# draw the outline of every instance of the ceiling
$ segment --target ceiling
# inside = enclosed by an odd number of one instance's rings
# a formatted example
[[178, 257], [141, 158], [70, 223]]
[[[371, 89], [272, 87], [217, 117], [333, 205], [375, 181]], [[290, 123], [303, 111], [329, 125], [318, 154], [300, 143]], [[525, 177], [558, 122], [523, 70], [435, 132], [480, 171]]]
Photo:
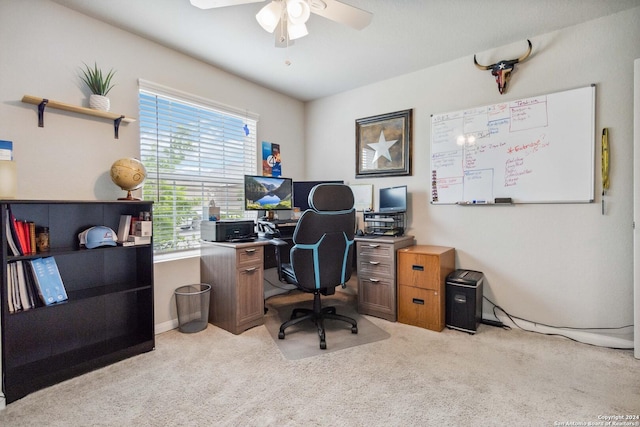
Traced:
[[[358, 31], [313, 14], [307, 24], [309, 35], [296, 41], [290, 48], [275, 48], [274, 35], [262, 30], [254, 16], [267, 2], [204, 10], [193, 7], [188, 0], [51, 0], [59, 4], [174, 49], [253, 82], [303, 101], [313, 100], [467, 56], [471, 62], [474, 54], [521, 41], [525, 52], [528, 38], [639, 6], [639, 0], [341, 0], [345, 3], [373, 13], [373, 21], [365, 29]], [[506, 58], [478, 56], [479, 62], [496, 62]]]

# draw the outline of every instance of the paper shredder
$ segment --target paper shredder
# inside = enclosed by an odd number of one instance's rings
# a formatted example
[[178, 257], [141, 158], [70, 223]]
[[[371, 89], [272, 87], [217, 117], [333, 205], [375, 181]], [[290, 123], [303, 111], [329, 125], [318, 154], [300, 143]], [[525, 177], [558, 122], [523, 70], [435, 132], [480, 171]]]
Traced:
[[474, 334], [482, 320], [482, 310], [483, 288], [484, 277], [483, 273], [478, 271], [458, 269], [448, 275], [446, 279], [445, 288], [446, 298], [445, 323], [446, 327], [463, 331]]

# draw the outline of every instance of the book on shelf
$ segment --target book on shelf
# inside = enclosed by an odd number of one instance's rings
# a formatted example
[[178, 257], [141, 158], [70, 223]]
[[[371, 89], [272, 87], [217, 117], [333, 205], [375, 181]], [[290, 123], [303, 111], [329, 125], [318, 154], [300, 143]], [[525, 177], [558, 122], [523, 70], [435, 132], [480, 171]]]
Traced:
[[128, 238], [128, 242], [133, 242], [134, 245], [139, 245], [150, 244], [151, 242], [151, 236], [140, 236], [130, 235]]
[[33, 299], [30, 294], [29, 285], [28, 280], [27, 282], [26, 272], [23, 265], [23, 262], [19, 260], [15, 262], [15, 266], [17, 270], [17, 290], [19, 295], [20, 303], [22, 310], [26, 310], [30, 309], [34, 307], [33, 303]]
[[68, 298], [63, 282], [56, 263], [54, 257], [46, 257], [29, 260], [40, 298], [45, 305], [51, 305], [51, 304], [67, 300]]
[[10, 313], [28, 310], [39, 305], [29, 268], [25, 264], [29, 261], [18, 260], [16, 261], [7, 263], [7, 299], [8, 309]]
[[17, 221], [11, 211], [10, 206], [7, 211], [8, 219], [6, 222], [6, 235], [9, 247], [14, 256], [24, 255], [24, 250], [21, 243], [17, 224]]
[[120, 218], [119, 226], [117, 234], [117, 242], [122, 244], [123, 242], [127, 242], [130, 231], [131, 219], [132, 215], [126, 215], [122, 214]]

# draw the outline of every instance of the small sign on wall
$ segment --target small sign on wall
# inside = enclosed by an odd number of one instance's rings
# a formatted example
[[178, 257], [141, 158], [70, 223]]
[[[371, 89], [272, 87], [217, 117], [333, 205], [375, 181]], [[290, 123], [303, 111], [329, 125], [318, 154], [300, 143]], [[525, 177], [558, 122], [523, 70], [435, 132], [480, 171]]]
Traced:
[[263, 140], [262, 145], [262, 162], [263, 176], [270, 176], [277, 177], [281, 176], [281, 165], [280, 148], [279, 144], [271, 143]]

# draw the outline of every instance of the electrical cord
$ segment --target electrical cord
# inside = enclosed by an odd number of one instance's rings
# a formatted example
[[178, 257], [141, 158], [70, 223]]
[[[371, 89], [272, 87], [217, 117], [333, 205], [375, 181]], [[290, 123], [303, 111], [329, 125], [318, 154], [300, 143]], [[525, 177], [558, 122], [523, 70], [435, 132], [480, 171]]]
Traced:
[[[548, 336], [560, 336], [579, 343], [590, 345], [597, 347], [602, 347], [619, 350], [630, 350], [627, 348], [601, 346], [581, 341], [561, 333], [553, 333], [536, 331], [525, 328], [518, 323], [516, 319], [521, 321], [528, 322], [536, 326], [542, 326], [554, 329], [560, 329], [577, 331], [588, 330], [607, 331], [618, 330], [634, 326], [633, 325], [629, 325], [617, 327], [595, 328], [583, 327], [581, 328], [565, 326], [557, 326], [534, 321], [519, 317], [511, 314], [485, 296], [483, 294], [483, 299], [487, 300], [493, 307], [493, 313], [494, 317], [498, 318], [497, 313], [498, 310], [504, 314], [515, 326], [521, 330]], [[503, 324], [502, 328], [506, 330], [512, 329], [507, 325]]]

